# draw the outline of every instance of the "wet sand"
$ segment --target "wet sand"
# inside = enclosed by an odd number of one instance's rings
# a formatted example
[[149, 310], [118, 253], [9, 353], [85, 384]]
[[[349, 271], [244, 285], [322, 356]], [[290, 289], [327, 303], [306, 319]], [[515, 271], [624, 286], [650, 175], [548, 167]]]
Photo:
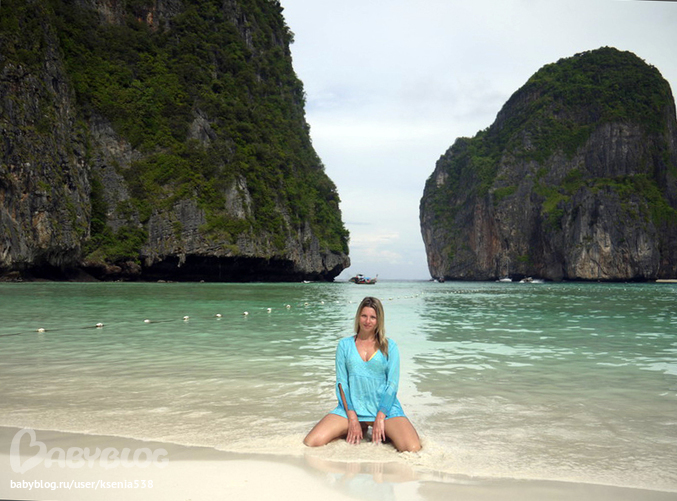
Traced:
[[441, 501], [451, 499], [467, 501], [502, 500], [539, 501], [545, 499], [559, 501], [620, 501], [641, 499], [645, 501], [675, 501], [677, 493], [577, 483], [468, 477], [429, 472], [416, 472], [401, 464], [364, 461], [354, 462], [334, 461], [317, 457], [311, 448], [303, 457], [228, 453], [213, 449], [114, 437], [36, 430], [31, 433], [18, 428], [0, 427], [0, 499], [63, 500], [114, 500], [121, 499], [188, 501], [219, 499], [280, 499], [337, 501], [350, 499], [379, 500], [408, 500]]

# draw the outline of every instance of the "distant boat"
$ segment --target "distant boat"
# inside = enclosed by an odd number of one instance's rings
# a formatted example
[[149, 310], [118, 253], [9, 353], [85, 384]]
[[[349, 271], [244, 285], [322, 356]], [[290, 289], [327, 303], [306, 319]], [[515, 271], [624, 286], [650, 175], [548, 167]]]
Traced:
[[349, 282], [352, 282], [356, 284], [376, 284], [378, 276], [378, 274], [375, 278], [366, 277], [361, 274], [359, 274], [349, 279]]

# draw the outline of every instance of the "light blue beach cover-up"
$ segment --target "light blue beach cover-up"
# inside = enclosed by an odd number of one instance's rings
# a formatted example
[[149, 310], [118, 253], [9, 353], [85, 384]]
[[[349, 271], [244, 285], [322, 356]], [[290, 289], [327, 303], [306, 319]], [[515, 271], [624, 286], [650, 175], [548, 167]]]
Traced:
[[388, 339], [388, 358], [379, 349], [370, 360], [365, 362], [360, 356], [355, 343], [355, 336], [350, 336], [340, 340], [336, 351], [336, 393], [338, 400], [338, 406], [330, 412], [347, 418], [347, 414], [343, 404], [339, 388], [339, 383], [343, 389], [348, 409], [356, 412], [359, 421], [373, 422], [380, 410], [386, 415], [386, 419], [405, 415], [397, 397], [400, 367], [400, 358], [398, 346], [392, 339]]

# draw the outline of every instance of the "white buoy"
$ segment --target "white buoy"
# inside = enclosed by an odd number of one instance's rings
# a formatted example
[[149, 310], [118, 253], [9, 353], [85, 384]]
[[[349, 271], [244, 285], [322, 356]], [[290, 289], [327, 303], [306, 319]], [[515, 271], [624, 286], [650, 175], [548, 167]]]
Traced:
[[186, 315], [186, 316], [183, 317], [184, 322], [185, 321], [188, 321], [190, 317]]
[[243, 312], [243, 316], [248, 316], [249, 314], [249, 312], [245, 311]]
[[104, 324], [102, 323], [97, 323], [96, 326], [96, 328], [103, 328], [104, 326]]
[[144, 323], [150, 323], [152, 322], [148, 319], [146, 319], [145, 318]]
[[38, 328], [37, 331], [39, 333], [44, 333], [45, 331], [45, 329], [43, 328]]
[[267, 312], [270, 313], [272, 312], [272, 308], [268, 307], [270, 308], [267, 308]]
[[223, 316], [221, 314], [217, 314], [215, 315], [217, 318], [221, 318]]
[[291, 307], [290, 303], [289, 305], [288, 303], [286, 306], [287, 309], [290, 309]]

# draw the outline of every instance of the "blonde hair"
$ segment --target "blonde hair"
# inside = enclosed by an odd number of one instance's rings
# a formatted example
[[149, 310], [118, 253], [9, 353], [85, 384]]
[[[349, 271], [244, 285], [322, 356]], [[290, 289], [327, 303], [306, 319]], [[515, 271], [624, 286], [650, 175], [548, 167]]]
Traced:
[[354, 330], [356, 334], [359, 334], [360, 326], [360, 316], [362, 311], [365, 307], [369, 307], [375, 310], [377, 318], [377, 324], [375, 330], [377, 348], [388, 358], [388, 342], [385, 331], [385, 315], [383, 306], [381, 302], [378, 298], [368, 296], [363, 299], [358, 307], [355, 317], [354, 326]]

